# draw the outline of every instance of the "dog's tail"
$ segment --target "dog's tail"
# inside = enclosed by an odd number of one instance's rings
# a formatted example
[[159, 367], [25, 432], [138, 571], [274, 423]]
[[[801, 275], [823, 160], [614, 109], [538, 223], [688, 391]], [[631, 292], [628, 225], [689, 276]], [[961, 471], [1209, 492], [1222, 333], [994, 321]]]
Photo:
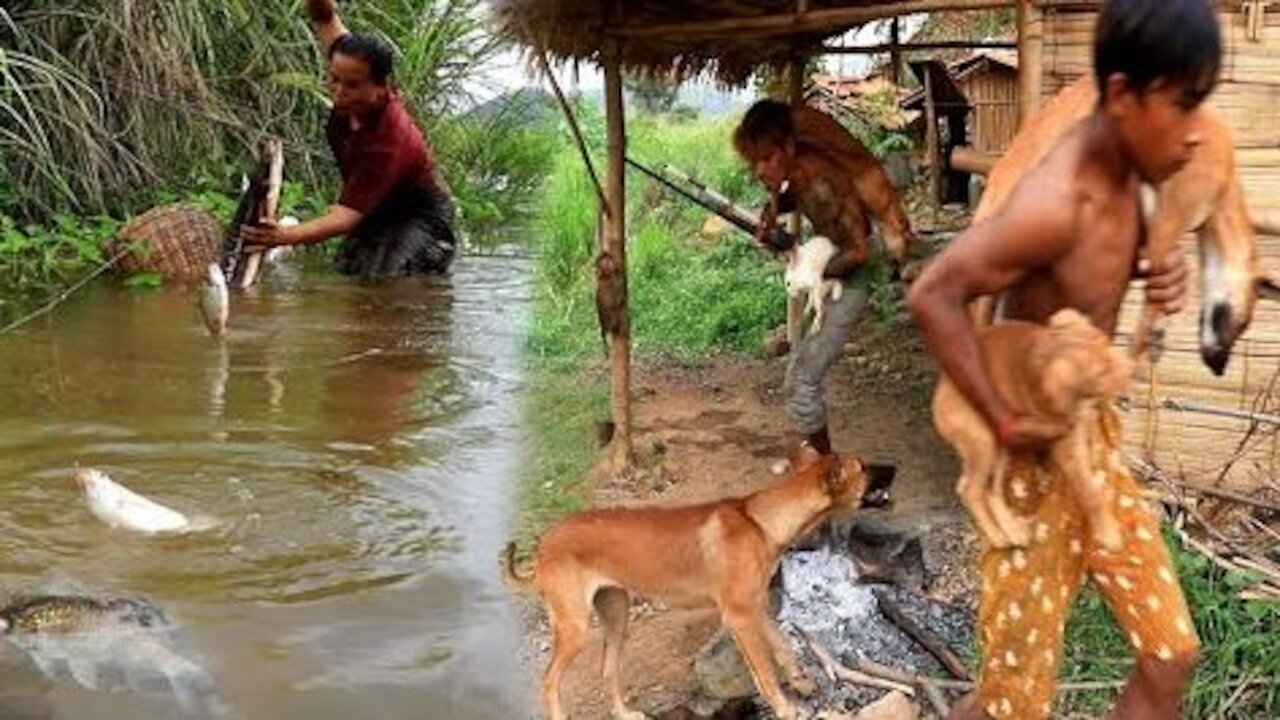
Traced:
[[509, 542], [505, 549], [502, 561], [503, 578], [518, 591], [530, 592], [534, 590], [535, 573], [531, 571], [525, 576], [520, 574], [516, 558], [517, 546], [515, 542]]

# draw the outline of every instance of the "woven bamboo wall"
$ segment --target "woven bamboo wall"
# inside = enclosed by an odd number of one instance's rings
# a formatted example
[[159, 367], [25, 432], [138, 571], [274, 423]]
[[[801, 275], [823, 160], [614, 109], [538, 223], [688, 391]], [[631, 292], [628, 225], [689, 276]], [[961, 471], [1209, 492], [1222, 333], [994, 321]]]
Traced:
[[[1215, 378], [1199, 359], [1197, 337], [1199, 290], [1196, 286], [1190, 305], [1170, 326], [1167, 351], [1155, 374], [1154, 392], [1146, 382], [1134, 385], [1133, 398], [1137, 406], [1126, 415], [1127, 440], [1133, 450], [1144, 450], [1144, 432], [1150, 420], [1157, 431], [1154, 447], [1156, 461], [1165, 469], [1184, 472], [1192, 482], [1216, 483], [1225, 466], [1231, 465], [1223, 480], [1234, 487], [1251, 487], [1275, 480], [1280, 449], [1275, 427], [1264, 424], [1251, 433], [1248, 420], [1158, 408], [1149, 419], [1146, 404], [1150, 396], [1158, 403], [1169, 397], [1227, 409], [1280, 413], [1280, 382], [1274, 378], [1280, 370], [1280, 304], [1260, 301], [1250, 330], [1240, 342], [1224, 377]], [[1210, 100], [1232, 126], [1236, 136], [1239, 172], [1251, 210], [1280, 211], [1280, 10], [1268, 12], [1259, 41], [1249, 40], [1239, 5], [1218, 4], [1226, 49], [1222, 84]], [[1072, 6], [1048, 7], [1045, 13], [1044, 90], [1045, 98], [1091, 69], [1092, 30], [1096, 12], [1073, 0]], [[1280, 238], [1260, 238], [1259, 253], [1265, 270], [1280, 273]], [[1127, 297], [1120, 327], [1122, 334], [1135, 326], [1142, 296], [1136, 286]], [[1188, 253], [1194, 268], [1195, 252]]]
[[969, 144], [979, 151], [998, 154], [1008, 148], [1016, 131], [1018, 122], [1017, 81], [1017, 71], [989, 63], [987, 67], [959, 80], [958, 84], [965, 93], [974, 108], [971, 117]]

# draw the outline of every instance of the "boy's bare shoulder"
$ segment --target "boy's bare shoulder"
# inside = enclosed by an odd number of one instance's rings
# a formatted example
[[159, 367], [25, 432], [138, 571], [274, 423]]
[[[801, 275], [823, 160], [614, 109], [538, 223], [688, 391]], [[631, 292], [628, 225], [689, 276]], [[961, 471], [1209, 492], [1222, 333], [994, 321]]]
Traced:
[[1044, 200], [1051, 198], [1064, 202], [1073, 203], [1079, 202], [1087, 189], [1086, 184], [1082, 180], [1081, 170], [1086, 163], [1085, 149], [1078, 130], [1073, 130], [1022, 177], [1019, 187], [1028, 189], [1029, 198]]
[[1028, 221], [1039, 230], [1042, 237], [1061, 233], [1072, 235], [1082, 207], [1092, 195], [1091, 186], [1082, 170], [1086, 163], [1082, 144], [1073, 132], [1024, 174], [996, 215], [1013, 220]]

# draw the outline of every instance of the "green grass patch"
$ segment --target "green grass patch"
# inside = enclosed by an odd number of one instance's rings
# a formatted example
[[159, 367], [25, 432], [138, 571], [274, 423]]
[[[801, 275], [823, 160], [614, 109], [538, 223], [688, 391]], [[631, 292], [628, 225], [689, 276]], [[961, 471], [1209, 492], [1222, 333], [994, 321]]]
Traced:
[[606, 377], [583, 370], [569, 371], [550, 366], [535, 364], [530, 369], [524, 399], [525, 453], [528, 460], [520, 489], [520, 516], [517, 523], [516, 538], [522, 552], [528, 553], [535, 537], [557, 519], [584, 506], [589, 500], [588, 473], [596, 458], [595, 422], [608, 415], [608, 386]]

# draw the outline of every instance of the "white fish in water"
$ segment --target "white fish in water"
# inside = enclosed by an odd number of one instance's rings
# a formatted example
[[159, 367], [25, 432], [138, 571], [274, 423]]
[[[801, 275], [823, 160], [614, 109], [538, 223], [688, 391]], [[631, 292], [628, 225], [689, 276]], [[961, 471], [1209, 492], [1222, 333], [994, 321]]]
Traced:
[[205, 326], [214, 337], [222, 336], [225, 332], [229, 316], [229, 291], [225, 277], [219, 265], [211, 262], [207, 268], [206, 275], [200, 296], [200, 309]]
[[76, 471], [75, 480], [84, 491], [90, 512], [101, 521], [111, 526], [148, 534], [186, 531], [192, 529], [192, 522], [181, 513], [159, 504], [130, 490], [110, 479], [106, 474], [96, 470], [84, 468]]

